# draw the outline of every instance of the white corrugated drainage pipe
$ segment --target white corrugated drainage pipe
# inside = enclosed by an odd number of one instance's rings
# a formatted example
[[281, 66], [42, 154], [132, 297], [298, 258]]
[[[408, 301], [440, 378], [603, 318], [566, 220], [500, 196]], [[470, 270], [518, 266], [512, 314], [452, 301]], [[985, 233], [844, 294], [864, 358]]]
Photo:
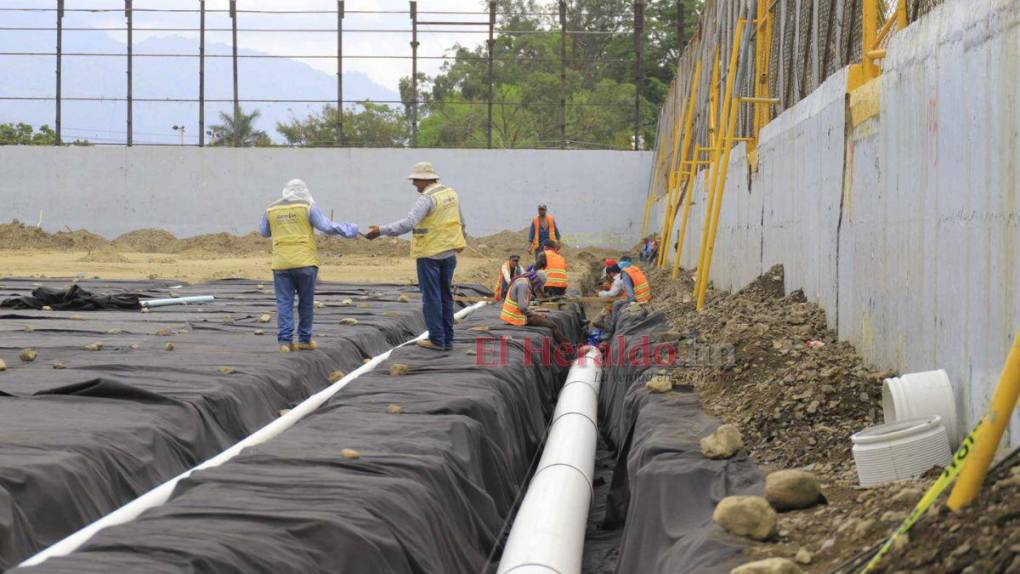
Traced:
[[954, 391], [947, 373], [943, 370], [924, 371], [885, 379], [883, 385], [882, 401], [884, 421], [889, 423], [934, 415], [940, 416], [950, 442], [951, 447], [958, 446], [963, 438], [963, 432], [958, 423]]
[[580, 573], [586, 528], [593, 492], [592, 485], [597, 444], [597, 403], [601, 374], [601, 359], [598, 349], [589, 348], [572, 366], [559, 396], [543, 453], [509, 535], [498, 570], [499, 574], [557, 573], [570, 574]]
[[915, 477], [936, 466], [946, 467], [953, 461], [946, 432], [938, 415], [928, 417], [888, 423], [868, 428], [851, 436], [853, 446], [852, 451], [861, 486], [872, 486]]
[[215, 296], [189, 296], [187, 297], [182, 297], [163, 299], [152, 299], [140, 301], [141, 308], [151, 308], [167, 306], [197, 304], [212, 302]]
[[[38, 565], [48, 559], [72, 553], [102, 529], [132, 521], [145, 511], [163, 504], [168, 501], [177, 483], [191, 475], [195, 471], [219, 466], [233, 458], [244, 449], [264, 443], [280, 434], [319, 407], [349, 383], [363, 374], [373, 371], [379, 364], [388, 359], [393, 350], [429, 336], [426, 332], [413, 339], [378, 355], [338, 381], [308, 398], [280, 417], [218, 455], [158, 486], [109, 514], [63, 539], [21, 563], [22, 567]], [[488, 303], [483, 301], [461, 310], [455, 314], [455, 318], [462, 318]]]

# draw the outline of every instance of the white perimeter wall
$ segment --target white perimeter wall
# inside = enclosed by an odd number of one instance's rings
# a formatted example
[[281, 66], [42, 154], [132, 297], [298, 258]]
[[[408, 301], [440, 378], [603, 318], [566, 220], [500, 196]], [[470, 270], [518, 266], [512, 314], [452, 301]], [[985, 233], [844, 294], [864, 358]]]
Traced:
[[[1020, 326], [1020, 301], [1017, 297], [1020, 244], [1020, 14], [1016, 0], [950, 0], [907, 29], [893, 34], [881, 80], [880, 115], [850, 129], [845, 71], [834, 76], [802, 102], [771, 122], [761, 133], [758, 171], [750, 172], [743, 145], [733, 150], [710, 278], [720, 287], [738, 289], [778, 262], [785, 266], [787, 292], [799, 288], [825, 309], [831, 326], [875, 364], [905, 372], [946, 368], [956, 388], [958, 410], [968, 426], [975, 424], [985, 409], [1014, 336]], [[703, 219], [703, 178], [699, 178], [682, 261], [686, 268], [695, 267]], [[1020, 415], [1013, 414], [1010, 442], [1020, 445]]]
[[140, 228], [163, 228], [180, 237], [220, 231], [242, 234], [255, 230], [265, 205], [278, 198], [283, 185], [291, 178], [305, 179], [321, 208], [335, 211], [336, 219], [365, 225], [390, 222], [406, 215], [417, 194], [406, 178], [415, 161], [432, 161], [445, 183], [459, 190], [469, 234], [478, 236], [528, 226], [539, 202], [546, 203], [572, 245], [632, 246], [639, 234], [652, 152], [531, 150], [369, 149], [239, 149], [175, 147], [79, 147], [53, 148], [0, 146], [0, 221], [18, 220], [35, 225], [42, 211], [43, 228], [51, 231], [83, 228], [110, 238]]

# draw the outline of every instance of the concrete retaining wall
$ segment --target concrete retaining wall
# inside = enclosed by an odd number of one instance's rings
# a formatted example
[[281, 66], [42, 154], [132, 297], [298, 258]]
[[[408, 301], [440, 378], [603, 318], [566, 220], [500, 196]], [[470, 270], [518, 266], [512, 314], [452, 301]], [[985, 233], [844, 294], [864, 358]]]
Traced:
[[[1020, 235], [1020, 16], [1015, 0], [951, 0], [891, 39], [882, 79], [856, 94], [853, 117], [845, 93], [846, 71], [829, 78], [817, 91], [770, 123], [761, 133], [758, 170], [750, 171], [743, 144], [732, 151], [711, 276], [717, 287], [739, 288], [776, 263], [785, 265], [787, 291], [799, 288], [826, 310], [831, 325], [873, 363], [905, 372], [945, 368], [957, 390], [958, 409], [966, 425], [974, 425], [987, 405], [1020, 319], [1020, 301], [1017, 297]], [[688, 269], [696, 264], [702, 229], [703, 179], [699, 179], [682, 261]], [[1020, 416], [1014, 415], [1010, 442], [1020, 445]]]
[[42, 211], [43, 229], [84, 228], [110, 238], [138, 228], [163, 228], [179, 236], [224, 231], [243, 234], [255, 229], [264, 206], [277, 198], [289, 178], [304, 178], [322, 207], [335, 210], [336, 218], [365, 225], [390, 222], [406, 215], [417, 194], [405, 178], [413, 162], [432, 161], [445, 182], [460, 191], [469, 233], [477, 236], [528, 226], [539, 202], [545, 202], [572, 244], [617, 247], [632, 244], [640, 231], [643, 203], [639, 199], [647, 190], [652, 152], [527, 150], [289, 149], [235, 149], [159, 147], [100, 147], [74, 148], [0, 147], [0, 218], [36, 223]]

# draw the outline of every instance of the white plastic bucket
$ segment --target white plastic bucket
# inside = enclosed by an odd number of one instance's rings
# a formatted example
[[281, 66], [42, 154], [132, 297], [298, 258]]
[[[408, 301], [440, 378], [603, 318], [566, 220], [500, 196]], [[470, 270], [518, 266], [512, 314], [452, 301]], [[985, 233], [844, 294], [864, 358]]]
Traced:
[[870, 427], [851, 436], [853, 446], [852, 450], [861, 486], [871, 486], [915, 477], [935, 466], [948, 466], [952, 457], [946, 431], [938, 415], [922, 418], [896, 422]]
[[923, 372], [906, 374], [899, 377], [892, 377], [884, 380], [882, 401], [884, 421], [889, 423], [935, 415], [940, 416], [951, 446], [955, 448], [962, 441], [961, 430], [957, 419], [955, 395], [947, 373], [943, 369]]

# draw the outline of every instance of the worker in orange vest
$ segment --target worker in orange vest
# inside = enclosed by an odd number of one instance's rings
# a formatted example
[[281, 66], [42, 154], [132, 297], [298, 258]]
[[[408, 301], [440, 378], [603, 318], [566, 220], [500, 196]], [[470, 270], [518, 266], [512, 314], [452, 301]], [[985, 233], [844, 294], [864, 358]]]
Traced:
[[524, 272], [523, 268], [519, 265], [520, 256], [515, 254], [510, 256], [508, 260], [503, 263], [500, 270], [494, 286], [494, 300], [499, 301], [503, 300], [507, 292], [509, 286], [513, 279]]
[[567, 341], [556, 323], [541, 314], [534, 308], [529, 305], [533, 297], [541, 295], [542, 288], [547, 279], [546, 270], [534, 270], [519, 276], [513, 280], [508, 290], [501, 309], [500, 318], [507, 324], [518, 327], [529, 326], [537, 326], [550, 328], [554, 341], [557, 346]]
[[560, 249], [560, 245], [558, 241], [551, 239], [546, 241], [544, 253], [546, 257], [547, 267], [546, 265], [547, 280], [544, 287], [544, 291], [549, 295], [554, 296], [561, 296], [565, 294], [568, 284], [565, 258], [559, 253]]
[[547, 206], [541, 203], [538, 207], [538, 214], [533, 220], [529, 232], [530, 253], [539, 254], [548, 240], [553, 239], [558, 241], [561, 239], [560, 232], [556, 225], [554, 218], [550, 215], [547, 215]]
[[612, 279], [612, 285], [609, 290], [598, 291], [597, 295], [605, 299], [617, 298], [621, 299], [613, 304], [612, 312], [613, 316], [623, 307], [633, 302], [644, 303], [651, 301], [652, 297], [650, 287], [644, 274], [639, 268], [631, 264], [622, 269], [619, 264], [610, 266], [606, 269], [608, 277]]

